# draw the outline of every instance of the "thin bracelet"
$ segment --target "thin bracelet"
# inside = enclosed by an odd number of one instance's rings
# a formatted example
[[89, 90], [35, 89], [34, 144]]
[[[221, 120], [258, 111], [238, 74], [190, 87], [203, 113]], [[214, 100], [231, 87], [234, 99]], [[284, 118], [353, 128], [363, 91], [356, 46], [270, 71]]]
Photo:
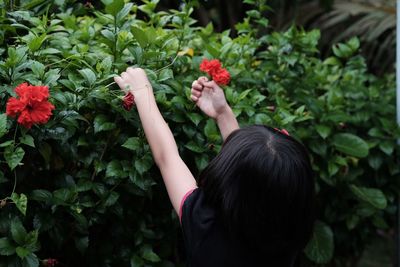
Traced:
[[[150, 84], [149, 86], [149, 84], [145, 84], [144, 86], [136, 88], [137, 89], [133, 89], [133, 92], [140, 91], [145, 89], [149, 89]], [[131, 92], [130, 90], [130, 86], [129, 84], [125, 86], [125, 91], [130, 92]]]

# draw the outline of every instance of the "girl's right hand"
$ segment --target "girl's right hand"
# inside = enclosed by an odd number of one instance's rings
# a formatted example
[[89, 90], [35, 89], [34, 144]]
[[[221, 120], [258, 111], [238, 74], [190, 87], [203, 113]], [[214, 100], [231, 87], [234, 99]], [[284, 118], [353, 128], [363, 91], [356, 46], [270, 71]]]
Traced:
[[210, 81], [205, 77], [200, 77], [192, 83], [191, 94], [191, 98], [202, 111], [208, 116], [216, 120], [226, 112], [230, 111], [230, 108], [227, 102], [223, 91], [214, 81]]
[[147, 97], [149, 92], [152, 93], [152, 88], [147, 76], [144, 70], [140, 68], [136, 68], [128, 67], [126, 71], [121, 73], [121, 75], [114, 77], [114, 81], [118, 84], [121, 89], [126, 92], [128, 91], [134, 95], [136, 101], [140, 99], [142, 94]]

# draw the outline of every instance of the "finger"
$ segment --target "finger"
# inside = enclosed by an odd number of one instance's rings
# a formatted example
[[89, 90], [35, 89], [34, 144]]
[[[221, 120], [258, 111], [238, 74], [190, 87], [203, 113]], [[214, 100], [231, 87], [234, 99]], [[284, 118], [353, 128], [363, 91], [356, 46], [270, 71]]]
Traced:
[[195, 80], [192, 84], [192, 89], [199, 90], [197, 91], [202, 91], [203, 87], [203, 86], [196, 81]]
[[191, 95], [191, 100], [194, 100], [192, 101], [197, 102], [198, 101], [198, 97], [197, 97], [193, 95]]
[[123, 80], [120, 76], [116, 76], [115, 78], [114, 76], [114, 80], [123, 91], [125, 87], [125, 84]]
[[127, 79], [129, 75], [127, 72], [122, 72], [121, 75], [122, 79]]
[[197, 90], [192, 89], [191, 91], [191, 95], [196, 96], [198, 99], [201, 95], [201, 92]]
[[145, 71], [144, 70], [140, 68], [128, 67], [126, 71], [128, 73], [132, 75], [135, 75], [140, 73]]
[[218, 88], [218, 85], [214, 82], [216, 81], [211, 80], [213, 81], [207, 81], [203, 82], [203, 86], [206, 87], [214, 89], [214, 88]]
[[136, 68], [130, 67], [128, 67], [126, 71], [126, 72], [130, 73], [134, 72]]
[[199, 83], [200, 82], [204, 82], [208, 81], [208, 77], [204, 76], [202, 76], [198, 78]]

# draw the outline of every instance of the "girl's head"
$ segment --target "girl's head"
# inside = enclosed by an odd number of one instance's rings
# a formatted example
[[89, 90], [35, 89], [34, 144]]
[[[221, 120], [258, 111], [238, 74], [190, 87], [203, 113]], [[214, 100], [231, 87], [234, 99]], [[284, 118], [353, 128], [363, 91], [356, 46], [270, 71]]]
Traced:
[[226, 140], [220, 152], [201, 173], [199, 179], [199, 186], [203, 189], [207, 202], [217, 209], [223, 222], [230, 231], [230, 235], [234, 235], [255, 248], [266, 249], [277, 252], [284, 250], [298, 250], [303, 248], [309, 239], [312, 232], [314, 204], [314, 182], [308, 153], [303, 145], [293, 138], [269, 127], [256, 125], [234, 131]]

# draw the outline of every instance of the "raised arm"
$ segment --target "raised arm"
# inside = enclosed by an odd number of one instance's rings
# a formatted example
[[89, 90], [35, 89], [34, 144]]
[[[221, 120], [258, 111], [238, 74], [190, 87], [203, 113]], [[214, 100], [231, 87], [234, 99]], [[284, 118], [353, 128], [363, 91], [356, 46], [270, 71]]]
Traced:
[[128, 68], [124, 73], [114, 78], [119, 87], [125, 91], [127, 87], [133, 95], [144, 131], [155, 161], [160, 170], [169, 195], [169, 197], [176, 212], [179, 214], [180, 205], [183, 197], [188, 191], [197, 188], [195, 179], [179, 155], [176, 143], [173, 136], [172, 132], [163, 118], [157, 106], [151, 85], [143, 69], [137, 68]]
[[199, 79], [194, 81], [192, 85], [191, 94], [191, 98], [202, 111], [211, 118], [215, 119], [217, 123], [222, 136], [224, 141], [228, 137], [231, 132], [237, 129], [239, 129], [239, 125], [233, 112], [226, 100], [223, 90], [213, 81], [208, 81], [207, 77], [200, 77]]

